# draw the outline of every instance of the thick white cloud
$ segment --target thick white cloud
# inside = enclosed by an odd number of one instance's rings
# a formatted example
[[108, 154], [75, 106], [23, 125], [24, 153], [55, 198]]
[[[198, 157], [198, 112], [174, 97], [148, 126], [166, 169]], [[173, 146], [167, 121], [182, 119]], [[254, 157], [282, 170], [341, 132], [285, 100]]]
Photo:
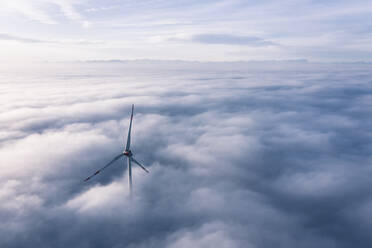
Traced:
[[[316, 64], [287, 62], [257, 63], [195, 63], [140, 61], [136, 62], [107, 62], [33, 65], [24, 69], [3, 70], [0, 86], [0, 172], [0, 246], [9, 247], [31, 246], [48, 247], [264, 247], [280, 246], [297, 247], [369, 247], [372, 243], [368, 230], [372, 227], [367, 211], [371, 201], [369, 176], [371, 172], [370, 100], [372, 91], [369, 82], [371, 68], [369, 64]], [[133, 127], [133, 149], [137, 159], [149, 168], [150, 174], [145, 173], [139, 168], [134, 168], [134, 196], [129, 198], [125, 161], [119, 161], [88, 183], [81, 181], [123, 150], [131, 103], [136, 103]]]

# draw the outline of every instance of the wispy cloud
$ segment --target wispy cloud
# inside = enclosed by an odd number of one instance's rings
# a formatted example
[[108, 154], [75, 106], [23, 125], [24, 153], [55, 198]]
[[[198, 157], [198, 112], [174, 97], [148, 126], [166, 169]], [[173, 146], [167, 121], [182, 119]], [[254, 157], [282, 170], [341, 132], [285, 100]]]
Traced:
[[88, 28], [92, 26], [92, 23], [89, 21], [85, 20], [79, 12], [75, 9], [74, 4], [73, 2], [67, 1], [58, 1], [56, 2], [55, 2], [60, 8], [63, 14], [69, 19], [80, 23], [84, 28]]
[[57, 7], [61, 12], [65, 18], [78, 22], [84, 27], [88, 27], [92, 24], [84, 19], [80, 13], [76, 9], [73, 5], [80, 4], [87, 1], [81, 0], [83, 1], [68, 0], [37, 0], [33, 1], [21, 0], [15, 0], [10, 2], [4, 2], [0, 3], [0, 7], [2, 8], [2, 11], [6, 11], [22, 15], [32, 20], [38, 21], [44, 24], [58, 24], [59, 22], [51, 12], [49, 7], [53, 6]]
[[76, 40], [44, 40], [29, 38], [21, 37], [9, 34], [0, 33], [0, 40], [5, 40], [16, 41], [24, 43], [50, 43], [69, 44], [79, 44], [84, 45], [95, 44], [102, 44], [105, 42], [101, 40], [86, 40], [82, 39]]
[[[158, 59], [215, 60], [265, 60], [306, 58], [315, 61], [353, 61], [362, 59], [372, 61], [369, 30], [369, 23], [372, 23], [372, 5], [363, 0], [347, 1], [294, 1], [284, 0], [279, 2], [270, 0], [256, 2], [240, 0], [176, 1], [126, 1], [108, 0], [104, 2], [85, 0], [14, 0], [0, 2], [0, 20], [2, 32], [20, 36], [28, 36], [37, 37], [37, 40], [48, 40], [52, 37], [62, 37], [67, 40], [83, 39], [92, 40], [105, 40], [109, 44], [98, 51], [87, 48], [76, 51], [73, 47], [64, 46], [52, 52], [48, 46], [31, 47], [23, 46], [24, 51], [18, 53], [19, 57], [36, 57], [42, 60], [54, 59], [59, 60], [98, 59], [141, 59], [145, 58]], [[17, 54], [19, 47], [10, 45], [2, 48], [4, 53], [13, 49], [13, 54]]]
[[31, 1], [19, 0], [15, 0], [13, 1], [1, 1], [0, 4], [0, 11], [3, 12], [9, 13], [12, 15], [21, 15], [22, 17], [26, 17], [27, 19], [37, 21], [44, 24], [57, 24], [57, 21], [54, 19], [52, 17], [49, 13], [41, 8], [41, 6], [42, 6], [48, 2], [47, 0], [36, 0], [32, 2]]
[[194, 35], [191, 40], [197, 42], [208, 44], [218, 44], [233, 45], [254, 46], [271, 46], [276, 45], [276, 44], [270, 41], [265, 40], [261, 38], [253, 36], [244, 36], [225, 34], [197, 34], [199, 35]]
[[0, 40], [9, 40], [22, 42], [27, 43], [41, 43], [46, 42], [46, 41], [35, 39], [20, 37], [8, 34], [0, 33]]

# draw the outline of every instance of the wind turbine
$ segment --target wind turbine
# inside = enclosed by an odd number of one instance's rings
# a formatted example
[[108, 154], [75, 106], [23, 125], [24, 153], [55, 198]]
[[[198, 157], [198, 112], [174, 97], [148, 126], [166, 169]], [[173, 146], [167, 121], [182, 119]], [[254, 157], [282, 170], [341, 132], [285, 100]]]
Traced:
[[148, 173], [150, 172], [141, 164], [135, 159], [134, 159], [132, 151], [130, 150], [131, 136], [131, 131], [133, 116], [134, 105], [132, 105], [132, 109], [131, 113], [130, 122], [125, 150], [120, 154], [116, 156], [116, 157], [103, 167], [95, 172], [95, 173], [85, 179], [84, 181], [88, 181], [89, 180], [111, 165], [117, 160], [122, 157], [125, 156], [127, 157], [127, 162], [129, 174], [129, 185], [130, 193], [132, 190], [132, 162], [133, 162], [139, 166], [145, 171]]

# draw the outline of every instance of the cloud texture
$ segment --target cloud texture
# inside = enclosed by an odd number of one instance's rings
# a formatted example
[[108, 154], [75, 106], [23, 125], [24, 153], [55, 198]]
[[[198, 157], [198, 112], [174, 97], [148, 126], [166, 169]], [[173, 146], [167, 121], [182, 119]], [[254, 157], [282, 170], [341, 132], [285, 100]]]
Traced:
[[208, 44], [215, 44], [236, 45], [257, 46], [267, 46], [274, 45], [274, 43], [269, 41], [266, 41], [258, 37], [250, 36], [240, 36], [225, 34], [198, 34], [200, 35], [195, 35], [192, 37], [192, 41]]
[[[371, 65], [360, 64], [254, 63], [215, 63], [141, 62], [56, 64], [24, 69], [22, 74], [2, 69], [0, 89], [1, 110], [0, 115], [0, 247], [167, 247], [171, 248], [196, 247], [371, 247], [371, 169]], [[129, 201], [125, 161], [119, 162], [88, 183], [82, 183], [83, 179], [123, 150], [131, 103], [136, 103], [132, 141], [136, 158], [149, 168], [151, 174], [146, 174], [139, 168], [134, 168], [134, 198]]]

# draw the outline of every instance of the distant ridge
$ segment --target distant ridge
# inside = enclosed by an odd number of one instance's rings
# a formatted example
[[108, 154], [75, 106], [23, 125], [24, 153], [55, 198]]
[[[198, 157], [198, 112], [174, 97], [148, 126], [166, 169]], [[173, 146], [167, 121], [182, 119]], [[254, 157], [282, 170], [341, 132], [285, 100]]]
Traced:
[[310, 61], [306, 59], [302, 59], [264, 60], [243, 60], [221, 61], [210, 61], [188, 60], [168, 60], [146, 59], [94, 59], [92, 60], [84, 60], [62, 61], [41, 61], [44, 63], [81, 63], [92, 64], [96, 63], [119, 64], [141, 64], [145, 65], [160, 64], [170, 64], [174, 65], [191, 64], [228, 64], [232, 65], [237, 64], [254, 64], [258, 65], [263, 64], [309, 64], [322, 64], [345, 65], [356, 65], [358, 64], [371, 65], [372, 61], [318, 61]]
[[155, 63], [308, 63], [310, 62], [306, 59], [298, 59], [278, 60], [247, 60], [225, 61], [209, 61], [187, 60], [167, 60], [145, 59], [138, 59], [128, 60], [114, 59], [110, 59], [108, 60], [84, 60], [72, 61], [70, 62], [85, 63], [150, 63], [148, 64]]

